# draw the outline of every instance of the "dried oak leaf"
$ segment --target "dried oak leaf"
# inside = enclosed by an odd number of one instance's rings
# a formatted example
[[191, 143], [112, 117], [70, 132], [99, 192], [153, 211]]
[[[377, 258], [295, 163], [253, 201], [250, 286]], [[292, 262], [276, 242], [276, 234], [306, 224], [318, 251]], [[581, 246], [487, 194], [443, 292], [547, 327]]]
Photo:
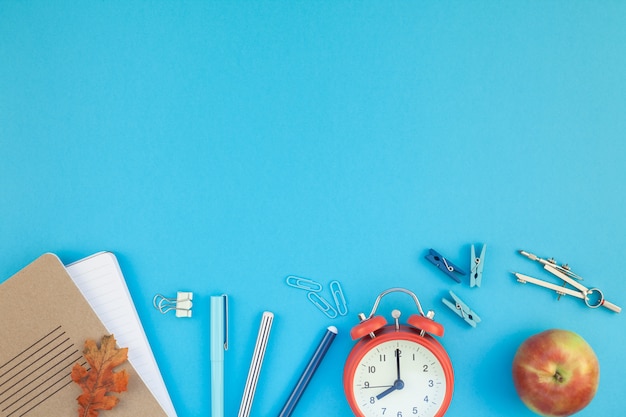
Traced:
[[82, 388], [82, 393], [77, 399], [79, 405], [78, 412], [78, 417], [97, 417], [100, 410], [110, 410], [119, 402], [119, 398], [107, 394], [111, 392], [120, 393], [127, 390], [129, 374], [124, 370], [115, 373], [113, 369], [127, 361], [127, 348], [116, 349], [116, 341], [113, 335], [104, 335], [101, 340], [99, 349], [94, 340], [86, 340], [83, 355], [90, 366], [90, 370], [79, 364], [75, 364], [71, 373], [71, 378]]

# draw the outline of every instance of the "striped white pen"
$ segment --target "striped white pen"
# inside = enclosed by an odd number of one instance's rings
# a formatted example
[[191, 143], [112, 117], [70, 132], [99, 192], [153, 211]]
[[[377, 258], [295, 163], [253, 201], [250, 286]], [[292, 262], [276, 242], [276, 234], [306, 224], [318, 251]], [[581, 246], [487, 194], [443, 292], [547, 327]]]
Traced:
[[257, 385], [269, 338], [274, 316], [273, 312], [265, 311], [262, 316], [257, 338], [250, 366], [238, 415], [238, 417], [249, 417]]

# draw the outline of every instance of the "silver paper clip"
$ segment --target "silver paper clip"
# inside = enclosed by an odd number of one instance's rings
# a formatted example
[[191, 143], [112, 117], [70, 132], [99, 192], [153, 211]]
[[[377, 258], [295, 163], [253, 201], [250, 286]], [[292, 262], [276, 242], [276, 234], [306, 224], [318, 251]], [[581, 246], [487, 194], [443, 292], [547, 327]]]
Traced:
[[191, 310], [193, 305], [192, 301], [193, 297], [193, 292], [185, 292], [179, 291], [176, 298], [168, 298], [160, 294], [156, 294], [153, 299], [153, 306], [163, 314], [164, 314], [174, 309], [176, 317], [192, 317], [192, 312]]
[[316, 292], [309, 292], [307, 296], [312, 303], [330, 319], [336, 318], [338, 314], [336, 309], [324, 298]]
[[468, 306], [452, 291], [448, 291], [454, 300], [454, 303], [448, 300], [449, 299], [442, 298], [442, 302], [466, 322], [470, 325], [475, 328], [477, 324], [481, 321], [480, 317]]
[[320, 294], [323, 288], [322, 284], [314, 280], [293, 275], [286, 276], [286, 285], [299, 289], [307, 291], [307, 297], [313, 304], [329, 318], [335, 318], [339, 315], [344, 316], [348, 314], [348, 309], [345, 296], [339, 281], [332, 281], [329, 285], [334, 304], [333, 305]]
[[291, 275], [286, 277], [286, 281], [287, 285], [300, 289], [308, 291], [316, 292], [320, 292], [322, 289], [322, 285], [316, 281], [306, 278]]
[[338, 314], [342, 316], [347, 315], [348, 311], [347, 304], [341, 285], [338, 281], [334, 280], [329, 285], [333, 298], [336, 308]]

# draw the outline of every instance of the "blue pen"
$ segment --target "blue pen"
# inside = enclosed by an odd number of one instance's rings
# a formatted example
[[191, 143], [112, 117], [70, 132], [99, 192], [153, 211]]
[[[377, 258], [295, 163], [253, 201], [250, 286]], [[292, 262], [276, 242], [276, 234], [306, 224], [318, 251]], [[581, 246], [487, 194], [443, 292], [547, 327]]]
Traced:
[[336, 336], [338, 332], [337, 328], [334, 326], [329, 326], [325, 334], [296, 385], [280, 413], [278, 417], [289, 417], [295, 408], [303, 393]]
[[228, 349], [228, 298], [226, 294], [219, 296], [211, 296], [210, 301], [210, 351], [211, 373], [211, 417], [224, 417], [224, 351]]

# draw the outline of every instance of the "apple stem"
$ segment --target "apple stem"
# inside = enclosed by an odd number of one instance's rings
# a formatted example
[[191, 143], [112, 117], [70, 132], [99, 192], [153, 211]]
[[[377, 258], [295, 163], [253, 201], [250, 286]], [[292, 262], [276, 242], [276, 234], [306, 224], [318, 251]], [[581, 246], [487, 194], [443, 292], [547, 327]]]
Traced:
[[563, 377], [558, 371], [555, 373], [553, 377], [557, 382], [562, 383], [564, 378]]

